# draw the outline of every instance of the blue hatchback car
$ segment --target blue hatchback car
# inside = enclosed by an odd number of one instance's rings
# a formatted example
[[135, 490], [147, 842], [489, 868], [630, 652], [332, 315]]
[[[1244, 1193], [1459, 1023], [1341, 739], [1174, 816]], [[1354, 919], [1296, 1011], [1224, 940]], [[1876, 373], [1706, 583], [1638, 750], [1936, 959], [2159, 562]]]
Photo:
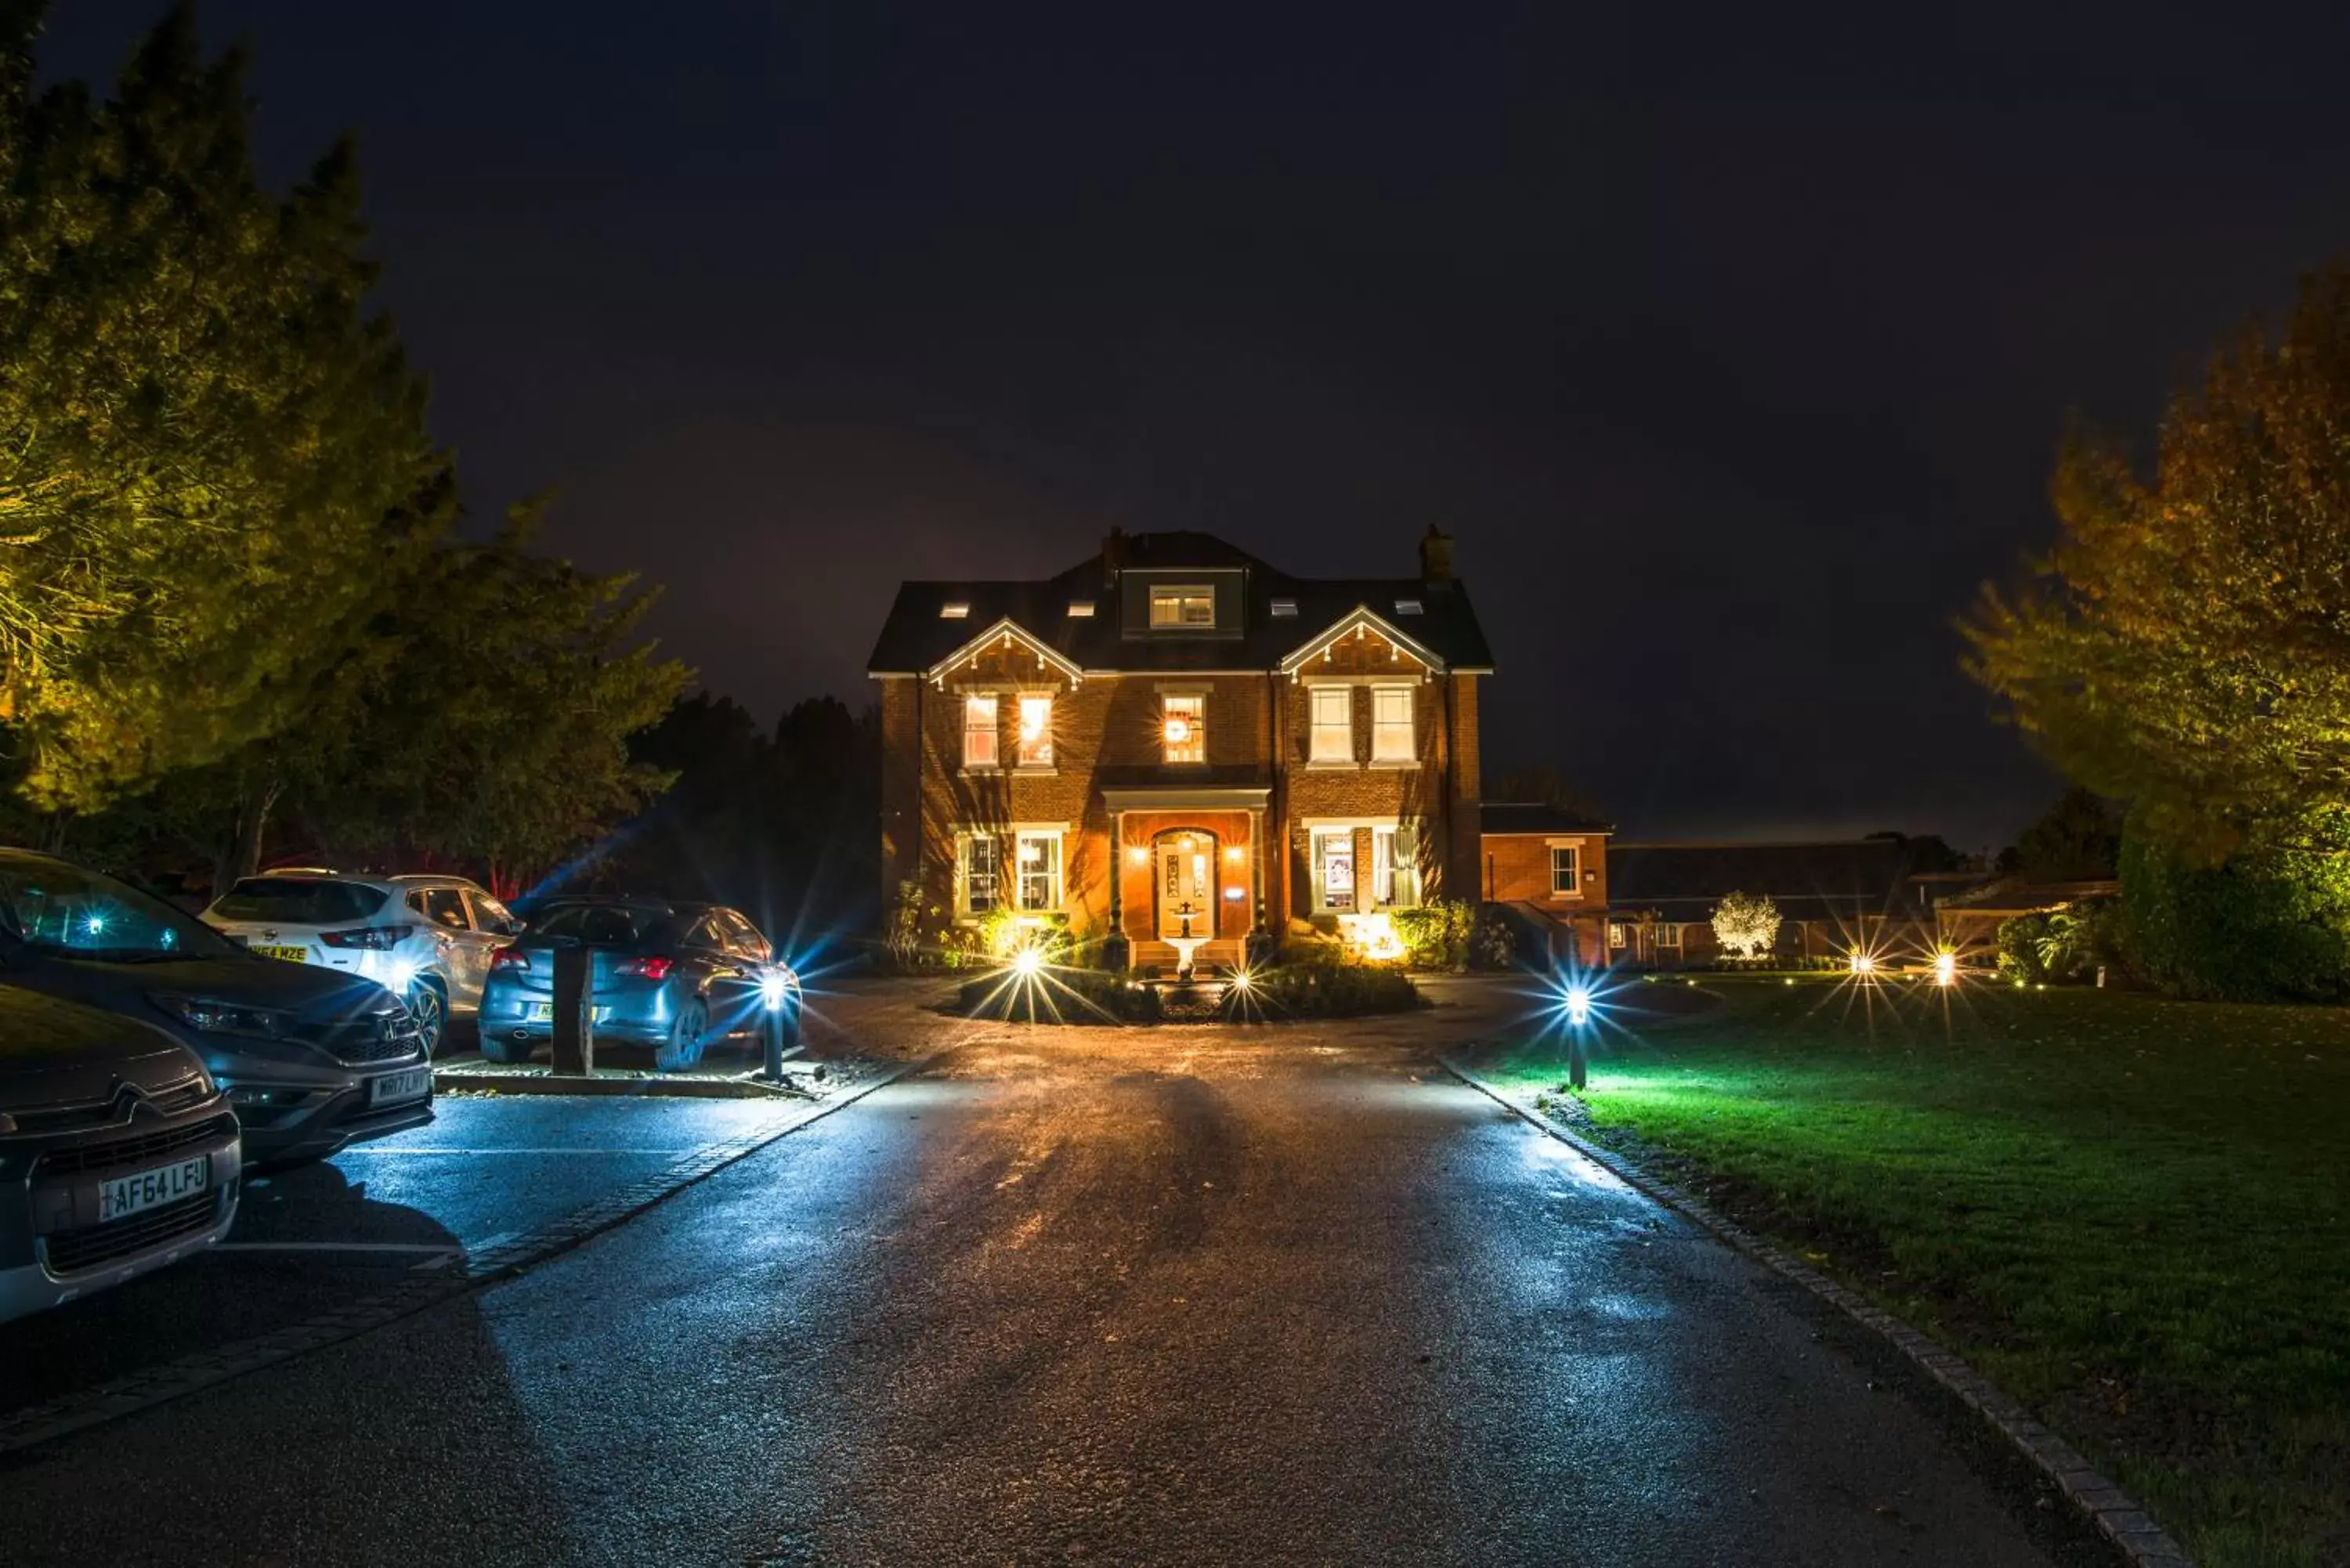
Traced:
[[768, 1027], [779, 1028], [787, 1049], [799, 1038], [802, 998], [799, 980], [752, 923], [737, 910], [712, 904], [631, 898], [571, 898], [550, 900], [535, 910], [524, 932], [493, 958], [479, 1012], [481, 1050], [493, 1062], [525, 1063], [553, 1038], [555, 952], [558, 948], [585, 947], [589, 951], [593, 1026], [598, 1040], [650, 1046], [660, 1071], [694, 1067], [710, 1046], [732, 1040], [762, 1042]]

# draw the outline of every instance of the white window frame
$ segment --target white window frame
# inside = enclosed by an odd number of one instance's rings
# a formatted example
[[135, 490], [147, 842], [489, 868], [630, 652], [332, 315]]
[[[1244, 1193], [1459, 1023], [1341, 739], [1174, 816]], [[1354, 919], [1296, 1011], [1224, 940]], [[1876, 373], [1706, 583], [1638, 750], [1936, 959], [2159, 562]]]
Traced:
[[[963, 916], [975, 918], [986, 916], [1003, 905], [1003, 865], [1002, 837], [990, 833], [972, 832], [959, 836], [957, 846], [958, 909]], [[975, 846], [987, 845], [991, 864], [987, 876], [989, 890], [988, 901], [983, 906], [974, 896], [976, 882], [973, 873], [972, 854]]]
[[[1169, 692], [1162, 694], [1161, 735], [1163, 762], [1170, 765], [1201, 765], [1207, 762], [1204, 728], [1205, 694], [1195, 692]], [[1166, 723], [1176, 717], [1188, 718], [1191, 728], [1190, 739], [1180, 744], [1166, 737]]]
[[[1372, 760], [1376, 763], [1408, 763], [1416, 761], [1416, 728], [1417, 710], [1415, 688], [1408, 685], [1384, 684], [1371, 687], [1372, 720]], [[1403, 705], [1402, 718], [1380, 718], [1381, 701], [1399, 698]]]
[[994, 770], [1001, 765], [1001, 737], [999, 700], [993, 693], [973, 693], [965, 695], [962, 720], [962, 765], [967, 770]]
[[[1360, 867], [1355, 863], [1356, 856], [1353, 826], [1315, 827], [1311, 829], [1310, 865], [1315, 913], [1320, 914], [1356, 910], [1360, 907], [1361, 885]], [[1334, 842], [1343, 846], [1349, 876], [1345, 902], [1332, 902], [1327, 872], [1329, 857], [1326, 846]]]
[[[1569, 841], [1551, 841], [1547, 846], [1550, 860], [1551, 898], [1563, 899], [1582, 898], [1581, 844]], [[1566, 856], [1565, 886], [1561, 886], [1561, 855]]]
[[[1051, 769], [1055, 763], [1053, 728], [1054, 699], [1049, 693], [1024, 693], [1015, 700], [1019, 728], [1015, 732], [1016, 765], [1024, 769]], [[1031, 711], [1040, 711], [1036, 737], [1032, 741], [1028, 735]]]
[[[1064, 831], [1059, 829], [1022, 829], [1014, 832], [1014, 906], [1022, 913], [1045, 913], [1060, 911], [1066, 899], [1066, 864], [1064, 857]], [[1045, 890], [1049, 892], [1049, 902], [1030, 902], [1030, 883], [1031, 875], [1045, 877]], [[1034, 846], [1049, 867], [1032, 874], [1029, 850]]]
[[[1182, 630], [1212, 629], [1216, 624], [1215, 589], [1212, 584], [1151, 584], [1148, 589], [1148, 626], [1155, 630]], [[1204, 617], [1192, 612], [1204, 604]], [[1162, 617], [1162, 607], [1170, 612]]]
[[[1356, 762], [1353, 723], [1354, 689], [1347, 685], [1317, 685], [1307, 687], [1309, 742], [1308, 762], [1322, 763], [1350, 763]], [[1343, 715], [1343, 722], [1325, 718], [1323, 711], [1326, 701], [1333, 701]]]
[[1374, 908], [1382, 909], [1414, 908], [1420, 904], [1416, 823], [1401, 820], [1391, 826], [1380, 826], [1372, 827], [1373, 865], [1371, 889]]

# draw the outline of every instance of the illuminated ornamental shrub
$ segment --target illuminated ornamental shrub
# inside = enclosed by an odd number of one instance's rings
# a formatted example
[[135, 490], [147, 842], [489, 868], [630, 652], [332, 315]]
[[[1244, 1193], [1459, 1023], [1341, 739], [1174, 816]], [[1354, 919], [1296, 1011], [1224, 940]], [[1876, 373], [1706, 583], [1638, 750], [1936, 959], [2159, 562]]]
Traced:
[[1753, 895], [1733, 890], [1723, 897], [1711, 917], [1711, 928], [1718, 949], [1728, 958], [1760, 959], [1773, 952], [1783, 919], [1773, 901], [1766, 895]]

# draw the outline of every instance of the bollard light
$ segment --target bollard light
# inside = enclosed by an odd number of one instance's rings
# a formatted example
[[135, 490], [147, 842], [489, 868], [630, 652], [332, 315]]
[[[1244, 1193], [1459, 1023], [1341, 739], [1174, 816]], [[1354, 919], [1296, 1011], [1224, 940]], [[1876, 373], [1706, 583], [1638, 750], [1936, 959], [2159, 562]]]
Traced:
[[1578, 1027], [1588, 1023], [1590, 1011], [1590, 994], [1586, 986], [1574, 985], [1567, 988], [1565, 998], [1565, 1004], [1568, 1023]]
[[1948, 987], [1955, 983], [1957, 977], [1957, 962], [1955, 954], [1949, 951], [1941, 951], [1936, 955], [1934, 962], [1935, 983], [1939, 986]]

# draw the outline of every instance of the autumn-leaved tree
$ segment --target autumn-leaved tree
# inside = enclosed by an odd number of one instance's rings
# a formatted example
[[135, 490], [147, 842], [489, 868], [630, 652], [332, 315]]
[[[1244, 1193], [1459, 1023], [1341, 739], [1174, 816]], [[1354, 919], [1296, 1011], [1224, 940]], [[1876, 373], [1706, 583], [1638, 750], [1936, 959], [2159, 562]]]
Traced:
[[2307, 280], [2281, 335], [2251, 331], [2211, 361], [2200, 386], [2176, 396], [2162, 422], [2154, 472], [2143, 475], [2115, 443], [2078, 435], [2064, 446], [2052, 487], [2062, 532], [2026, 590], [2012, 594], [1988, 588], [1964, 629], [1973, 647], [1966, 666], [2061, 770], [2098, 794], [2130, 803], [2132, 832], [2199, 863], [2219, 863], [2242, 846], [2296, 837], [2315, 815], [2350, 805], [2350, 271], [2337, 265]]
[[455, 514], [448, 463], [426, 433], [424, 385], [408, 368], [390, 323], [365, 306], [377, 270], [366, 258], [354, 160], [348, 143], [334, 147], [288, 197], [265, 192], [253, 169], [242, 53], [205, 62], [186, 8], [174, 9], [144, 43], [105, 103], [74, 82], [35, 94], [30, 68], [38, 7], [0, 5], [0, 703], [24, 795], [41, 807], [87, 811], [296, 724], [383, 601], [421, 567]]

